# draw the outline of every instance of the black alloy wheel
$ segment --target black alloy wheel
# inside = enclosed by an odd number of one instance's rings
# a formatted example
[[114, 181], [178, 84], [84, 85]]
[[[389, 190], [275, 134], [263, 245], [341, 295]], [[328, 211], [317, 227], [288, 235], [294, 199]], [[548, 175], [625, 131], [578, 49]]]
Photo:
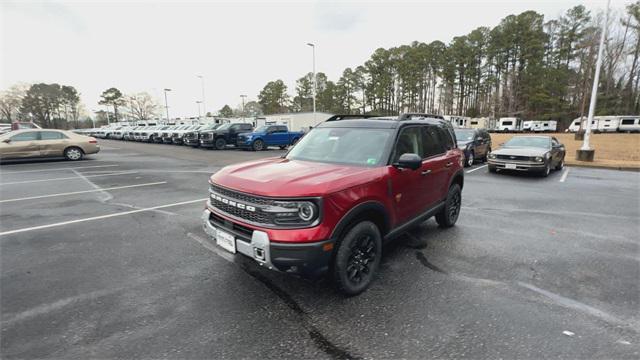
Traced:
[[379, 230], [375, 224], [369, 221], [362, 221], [351, 228], [339, 243], [335, 255], [332, 273], [337, 286], [340, 291], [347, 295], [356, 295], [364, 291], [370, 285], [373, 280], [380, 263], [382, 246], [382, 239]]

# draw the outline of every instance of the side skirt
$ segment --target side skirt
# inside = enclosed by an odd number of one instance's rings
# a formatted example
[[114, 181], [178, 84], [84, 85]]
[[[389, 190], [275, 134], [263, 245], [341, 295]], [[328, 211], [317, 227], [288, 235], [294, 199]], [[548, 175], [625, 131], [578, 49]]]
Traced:
[[402, 234], [411, 228], [425, 221], [436, 214], [444, 207], [445, 203], [444, 200], [438, 204], [412, 219], [399, 226], [391, 231], [384, 237], [384, 241], [387, 242]]

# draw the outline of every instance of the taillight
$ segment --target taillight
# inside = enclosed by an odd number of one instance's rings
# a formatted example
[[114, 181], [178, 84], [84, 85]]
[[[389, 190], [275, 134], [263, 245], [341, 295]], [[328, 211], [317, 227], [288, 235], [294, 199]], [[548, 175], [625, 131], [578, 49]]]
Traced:
[[90, 143], [94, 144], [98, 142], [97, 141], [95, 138], [91, 137], [89, 140], [89, 144]]

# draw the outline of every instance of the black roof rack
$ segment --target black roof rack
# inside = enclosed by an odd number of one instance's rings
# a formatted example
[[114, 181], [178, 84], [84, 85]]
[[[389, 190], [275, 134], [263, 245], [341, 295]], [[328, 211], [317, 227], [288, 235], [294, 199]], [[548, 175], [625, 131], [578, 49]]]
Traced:
[[425, 118], [433, 118], [443, 120], [445, 118], [441, 115], [430, 114], [420, 113], [404, 113], [397, 116], [389, 115], [391, 116], [369, 115], [343, 114], [335, 115], [326, 120], [327, 122], [331, 121], [335, 121], [351, 119], [374, 119], [378, 118], [384, 120], [399, 120], [397, 121]]
[[379, 115], [367, 115], [347, 114], [339, 114], [333, 116], [326, 120], [327, 121], [333, 121], [349, 119], [365, 119], [375, 117]]

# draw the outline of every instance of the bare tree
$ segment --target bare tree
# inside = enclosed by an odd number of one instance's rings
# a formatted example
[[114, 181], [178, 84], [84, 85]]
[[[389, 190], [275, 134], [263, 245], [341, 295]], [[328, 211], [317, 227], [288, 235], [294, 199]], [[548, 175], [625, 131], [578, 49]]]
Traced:
[[156, 115], [159, 108], [159, 106], [155, 100], [151, 96], [151, 95], [145, 92], [138, 93], [128, 96], [128, 104], [130, 111], [132, 117], [138, 120], [146, 120], [151, 118]]
[[22, 99], [25, 95], [30, 86], [29, 84], [20, 83], [12, 86], [8, 89], [0, 93], [0, 118], [6, 121], [11, 122], [17, 119], [21, 111], [19, 111], [22, 101]]

